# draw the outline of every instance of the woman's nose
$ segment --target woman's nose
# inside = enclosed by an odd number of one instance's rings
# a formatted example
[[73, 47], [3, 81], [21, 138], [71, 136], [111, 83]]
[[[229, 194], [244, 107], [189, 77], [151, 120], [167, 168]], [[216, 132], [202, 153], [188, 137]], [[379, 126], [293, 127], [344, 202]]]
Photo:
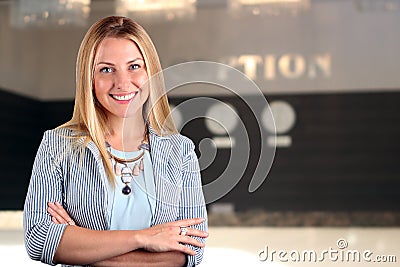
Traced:
[[131, 79], [130, 75], [126, 72], [121, 71], [117, 73], [116, 78], [115, 84], [117, 88], [117, 89], [124, 90], [129, 90], [132, 85], [131, 80]]

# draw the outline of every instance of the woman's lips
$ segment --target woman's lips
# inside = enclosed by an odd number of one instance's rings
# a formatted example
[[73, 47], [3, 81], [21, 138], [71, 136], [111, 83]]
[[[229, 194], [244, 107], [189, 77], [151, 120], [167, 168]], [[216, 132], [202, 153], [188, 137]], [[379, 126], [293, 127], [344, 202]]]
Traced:
[[131, 101], [129, 100], [133, 99], [137, 92], [131, 92], [133, 93], [122, 95], [116, 95], [110, 94], [111, 97], [116, 100], [121, 101]]

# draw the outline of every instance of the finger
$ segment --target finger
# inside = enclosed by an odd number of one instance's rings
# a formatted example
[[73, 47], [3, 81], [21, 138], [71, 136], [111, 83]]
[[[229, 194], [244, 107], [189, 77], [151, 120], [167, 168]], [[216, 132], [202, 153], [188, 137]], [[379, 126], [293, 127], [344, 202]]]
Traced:
[[58, 208], [58, 212], [68, 223], [68, 221], [72, 221], [71, 217], [68, 214], [65, 210], [63, 206], [60, 203], [56, 202], [55, 203], [55, 204]]
[[191, 237], [187, 236], [180, 236], [180, 238], [178, 238], [178, 241], [181, 243], [192, 245], [198, 247], [204, 247], [205, 245], [204, 243], [197, 240]]
[[183, 253], [193, 256], [196, 255], [196, 252], [188, 247], [182, 244], [178, 244], [179, 247]]
[[193, 236], [205, 238], [209, 236], [208, 232], [207, 232], [200, 230], [192, 228], [187, 228], [187, 235], [189, 236]]
[[176, 226], [190, 226], [199, 224], [204, 222], [206, 220], [203, 218], [190, 218], [192, 219], [187, 219], [179, 220], [172, 222], [169, 224]]
[[48, 207], [47, 210], [48, 213], [53, 217], [55, 217], [56, 213], [52, 208]]
[[59, 213], [59, 209], [54, 203], [50, 202], [48, 204], [49, 208], [51, 208], [51, 210], [55, 213], [56, 213], [60, 216], [62, 215]]
[[61, 216], [65, 222], [71, 222], [72, 220], [68, 214], [65, 210], [60, 203], [56, 202], [55, 203], [55, 204], [50, 202], [49, 205], [58, 215], [59, 216]]
[[63, 224], [63, 223], [59, 221], [54, 217], [52, 217], [52, 221], [56, 224]]
[[[208, 232], [207, 232], [193, 228], [186, 227], [186, 234], [183, 234], [183, 235], [200, 237], [202, 238], [206, 238], [209, 236]], [[178, 235], [182, 235], [182, 226], [166, 226], [168, 227], [159, 228], [160, 232], [164, 232], [168, 231]]]
[[194, 256], [196, 253], [195, 251], [186, 246], [182, 244], [177, 244], [177, 246], [176, 250], [184, 253], [190, 255]]
[[53, 223], [58, 224], [60, 224], [55, 217], [51, 217], [53, 218], [51, 219]]
[[60, 224], [66, 224], [64, 223], [68, 222], [50, 207], [48, 207], [47, 211], [48, 211], [50, 215], [56, 219]]

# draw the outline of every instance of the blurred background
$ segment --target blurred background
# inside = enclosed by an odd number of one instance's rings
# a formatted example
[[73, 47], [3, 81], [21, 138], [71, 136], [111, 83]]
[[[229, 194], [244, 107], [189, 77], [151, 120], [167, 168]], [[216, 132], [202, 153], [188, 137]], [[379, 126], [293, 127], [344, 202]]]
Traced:
[[[102, 17], [113, 14], [126, 15], [138, 21], [147, 31], [155, 43], [163, 68], [190, 61], [211, 61], [226, 64], [242, 72], [256, 84], [268, 102], [275, 120], [275, 127], [265, 115], [267, 106], [256, 106], [259, 96], [248, 88], [242, 88], [239, 95], [217, 86], [208, 84], [182, 86], [170, 92], [169, 97], [175, 120], [182, 133], [194, 140], [202, 169], [203, 184], [209, 184], [218, 178], [227, 166], [233, 148], [241, 145], [238, 127], [239, 120], [246, 127], [249, 144], [250, 158], [236, 186], [217, 200], [208, 202], [210, 236], [203, 266], [230, 265], [309, 266], [303, 262], [271, 262], [259, 260], [259, 252], [269, 245], [274, 249], [325, 249], [336, 246], [337, 239], [344, 238], [351, 248], [369, 249], [382, 255], [399, 255], [400, 195], [400, 72], [400, 0], [394, 0], [135, 0], [0, 0], [0, 115], [3, 122], [0, 132], [3, 150], [0, 156], [0, 255], [14, 264], [17, 259], [27, 266], [34, 263], [28, 260], [23, 247], [21, 213], [35, 155], [44, 131], [55, 127], [71, 118], [75, 91], [75, 62], [80, 43], [89, 26]], [[262, 149], [276, 149], [272, 165], [265, 173], [266, 179], [256, 191], [250, 193], [248, 188], [254, 174]], [[196, 111], [200, 118], [190, 119], [183, 103], [206, 95], [218, 101], [205, 103]], [[369, 266], [398, 266], [394, 263], [374, 262]], [[331, 265], [354, 266], [354, 262], [336, 262]], [[276, 142], [261, 137], [276, 134]]]

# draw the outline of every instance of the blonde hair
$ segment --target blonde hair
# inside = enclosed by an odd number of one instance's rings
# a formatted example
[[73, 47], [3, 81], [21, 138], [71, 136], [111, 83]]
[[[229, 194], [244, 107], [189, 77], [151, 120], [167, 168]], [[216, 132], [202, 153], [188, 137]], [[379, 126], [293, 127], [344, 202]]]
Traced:
[[143, 56], [149, 80], [150, 95], [143, 108], [143, 116], [148, 125], [153, 129], [155, 133], [161, 136], [177, 133], [176, 128], [170, 115], [170, 111], [163, 78], [161, 66], [157, 52], [149, 36], [143, 28], [134, 21], [128, 18], [119, 16], [110, 16], [102, 19], [93, 24], [85, 35], [83, 39], [78, 53], [76, 65], [76, 91], [74, 111], [71, 120], [59, 127], [69, 128], [78, 131], [80, 137], [85, 137], [84, 148], [89, 141], [93, 141], [99, 150], [108, 176], [110, 181], [115, 182], [114, 173], [110, 162], [108, 159], [105, 137], [112, 131], [108, 127], [106, 114], [103, 108], [97, 100], [94, 94], [94, 69], [97, 51], [99, 46], [104, 39], [109, 37], [118, 38], [124, 38], [133, 41], [138, 47]]

